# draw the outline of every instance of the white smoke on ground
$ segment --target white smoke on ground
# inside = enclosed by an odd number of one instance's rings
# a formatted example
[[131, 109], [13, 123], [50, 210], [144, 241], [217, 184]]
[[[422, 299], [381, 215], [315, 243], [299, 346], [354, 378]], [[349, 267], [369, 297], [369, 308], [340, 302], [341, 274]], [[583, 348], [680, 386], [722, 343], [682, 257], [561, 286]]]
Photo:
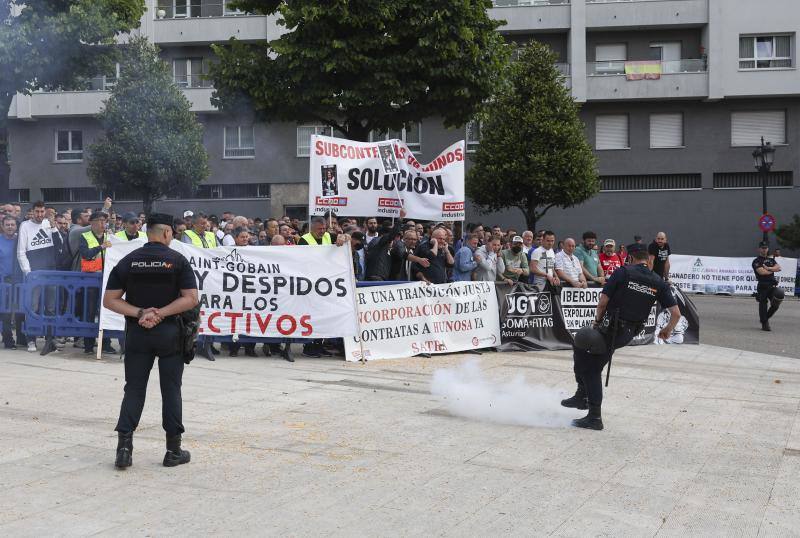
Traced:
[[451, 414], [477, 420], [504, 424], [543, 427], [565, 427], [570, 425], [570, 420], [585, 413], [562, 407], [559, 402], [567, 396], [563, 391], [543, 385], [529, 385], [523, 376], [519, 375], [510, 381], [498, 382], [486, 379], [476, 359], [461, 364], [458, 368], [440, 369], [434, 372], [431, 387], [432, 394], [444, 399], [447, 409]]

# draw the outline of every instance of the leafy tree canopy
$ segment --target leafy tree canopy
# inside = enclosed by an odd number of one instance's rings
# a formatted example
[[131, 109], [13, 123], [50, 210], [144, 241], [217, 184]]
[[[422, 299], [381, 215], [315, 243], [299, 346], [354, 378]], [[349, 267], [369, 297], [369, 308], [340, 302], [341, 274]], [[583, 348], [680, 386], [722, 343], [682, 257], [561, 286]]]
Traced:
[[791, 223], [785, 224], [778, 227], [775, 233], [779, 244], [781, 247], [793, 250], [800, 250], [800, 215], [795, 214]]
[[50, 89], [74, 85], [83, 78], [106, 72], [113, 58], [114, 47], [104, 46], [113, 44], [115, 36], [138, 26], [145, 9], [143, 0], [0, 0], [0, 196], [6, 197], [8, 188], [7, 145], [7, 118], [12, 99], [17, 92], [28, 93], [37, 89]]
[[496, 31], [501, 22], [488, 18], [491, 0], [438, 0], [434, 2], [414, 0], [241, 0], [237, 7], [261, 13], [277, 11], [287, 33], [269, 42], [245, 43], [232, 38], [227, 44], [213, 47], [221, 61], [211, 68], [215, 87], [215, 104], [224, 109], [248, 108], [267, 121], [310, 122], [329, 125], [355, 140], [366, 140], [371, 129], [381, 132], [432, 116], [442, 117], [446, 126], [459, 126], [469, 120], [477, 106], [491, 95], [499, 70], [507, 54], [503, 39]]
[[191, 104], [173, 81], [170, 68], [159, 56], [158, 48], [141, 38], [134, 38], [124, 50], [119, 79], [98, 118], [105, 131], [105, 136], [89, 148], [88, 174], [93, 183], [104, 190], [132, 189], [140, 193], [146, 212], [150, 211], [153, 201], [167, 195], [189, 191], [208, 176], [208, 156], [202, 142], [203, 128], [191, 111]]
[[484, 211], [497, 211], [513, 207], [519, 208], [524, 214], [528, 228], [535, 231], [537, 222], [552, 207], [567, 208], [584, 202], [599, 191], [600, 184], [596, 169], [596, 159], [584, 135], [584, 126], [578, 117], [578, 107], [563, 83], [563, 78], [554, 65], [556, 57], [545, 44], [533, 42], [520, 48], [518, 58], [507, 65], [498, 92], [482, 111], [482, 138], [467, 178], [467, 196]]

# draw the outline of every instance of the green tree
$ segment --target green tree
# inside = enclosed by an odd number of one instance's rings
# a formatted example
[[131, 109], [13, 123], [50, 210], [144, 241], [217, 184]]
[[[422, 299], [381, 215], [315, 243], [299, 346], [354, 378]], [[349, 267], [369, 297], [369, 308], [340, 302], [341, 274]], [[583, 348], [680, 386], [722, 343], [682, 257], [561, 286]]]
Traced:
[[793, 250], [800, 250], [800, 215], [795, 214], [791, 223], [782, 225], [776, 229], [775, 234], [781, 247]]
[[8, 115], [12, 99], [16, 93], [29, 93], [38, 89], [53, 89], [79, 86], [84, 78], [108, 71], [116, 50], [108, 45], [114, 44], [114, 37], [138, 26], [145, 9], [143, 0], [0, 0], [0, 199], [8, 199], [9, 171], [7, 159]]
[[584, 126], [578, 117], [578, 107], [563, 84], [563, 78], [554, 65], [556, 57], [545, 44], [533, 42], [519, 49], [518, 60], [508, 63], [498, 93], [482, 110], [482, 137], [466, 181], [467, 196], [483, 211], [496, 211], [514, 207], [522, 210], [529, 230], [535, 230], [537, 222], [553, 207], [567, 208], [583, 202], [597, 193], [600, 187], [596, 169], [596, 159], [584, 135]]
[[173, 81], [169, 66], [160, 58], [158, 48], [143, 38], [134, 38], [124, 49], [120, 70], [120, 77], [98, 118], [105, 131], [105, 136], [89, 148], [88, 176], [96, 186], [109, 191], [122, 188], [135, 190], [140, 194], [145, 212], [150, 213], [154, 201], [166, 195], [182, 193], [193, 188], [208, 176], [208, 156], [202, 142], [203, 128], [191, 111], [191, 104]]
[[266, 121], [312, 122], [329, 125], [351, 139], [366, 141], [371, 130], [382, 132], [400, 129], [405, 124], [433, 116], [442, 117], [446, 126], [464, 125], [479, 104], [490, 96], [507, 51], [502, 38], [496, 31], [501, 22], [488, 18], [491, 0], [284, 0], [243, 0], [237, 6], [252, 12], [270, 13], [276, 10], [287, 32], [270, 42], [245, 43], [232, 38], [227, 44], [213, 46], [220, 62], [210, 69], [216, 90], [214, 103], [222, 109], [236, 109], [242, 105]]

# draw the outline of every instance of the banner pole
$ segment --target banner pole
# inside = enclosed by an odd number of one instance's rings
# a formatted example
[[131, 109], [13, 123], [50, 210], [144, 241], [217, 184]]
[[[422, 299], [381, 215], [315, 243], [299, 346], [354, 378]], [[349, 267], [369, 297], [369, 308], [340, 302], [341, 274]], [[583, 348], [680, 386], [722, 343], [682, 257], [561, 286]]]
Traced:
[[[360, 363], [365, 364], [366, 362], [364, 352], [363, 343], [361, 339], [361, 328], [358, 303], [359, 303], [357, 294], [358, 294], [357, 282], [355, 278], [355, 273], [354, 260], [352, 254], [352, 246], [348, 243], [347, 247], [349, 251], [348, 255], [350, 268], [350, 276], [353, 289], [353, 298], [356, 317], [357, 330], [358, 334], [357, 335], [361, 356]], [[345, 356], [347, 353], [345, 347]]]
[[96, 342], [97, 343], [96, 360], [100, 360], [102, 359], [101, 354], [102, 352], [103, 330], [101, 327], [98, 331], [98, 334]]

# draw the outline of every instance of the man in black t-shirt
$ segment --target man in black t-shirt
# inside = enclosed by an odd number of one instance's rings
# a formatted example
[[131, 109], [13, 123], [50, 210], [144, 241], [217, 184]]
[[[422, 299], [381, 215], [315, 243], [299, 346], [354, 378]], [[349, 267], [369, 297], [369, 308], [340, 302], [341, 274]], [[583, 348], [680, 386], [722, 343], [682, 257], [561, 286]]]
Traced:
[[147, 219], [147, 233], [148, 243], [125, 256], [110, 272], [102, 304], [110, 310], [125, 316], [126, 326], [125, 382], [124, 396], [116, 429], [119, 438], [115, 466], [123, 469], [132, 465], [132, 438], [142, 414], [150, 372], [157, 355], [162, 396], [162, 425], [166, 433], [167, 452], [164, 457], [163, 466], [174, 466], [190, 462], [190, 453], [180, 448], [183, 431], [181, 386], [184, 363], [177, 315], [197, 307], [199, 302], [195, 276], [187, 258], [168, 247], [173, 237], [173, 216], [155, 213]]
[[648, 250], [649, 257], [648, 264], [651, 270], [667, 282], [670, 268], [669, 257], [671, 253], [670, 247], [667, 242], [667, 238], [665, 232], [659, 232], [656, 236], [654, 241], [649, 245]]
[[759, 303], [759, 317], [763, 331], [771, 331], [769, 320], [778, 309], [784, 297], [784, 292], [778, 286], [778, 280], [774, 274], [783, 270], [774, 258], [769, 257], [769, 243], [762, 241], [759, 245], [759, 255], [753, 260], [752, 265], [757, 281], [757, 299]]

